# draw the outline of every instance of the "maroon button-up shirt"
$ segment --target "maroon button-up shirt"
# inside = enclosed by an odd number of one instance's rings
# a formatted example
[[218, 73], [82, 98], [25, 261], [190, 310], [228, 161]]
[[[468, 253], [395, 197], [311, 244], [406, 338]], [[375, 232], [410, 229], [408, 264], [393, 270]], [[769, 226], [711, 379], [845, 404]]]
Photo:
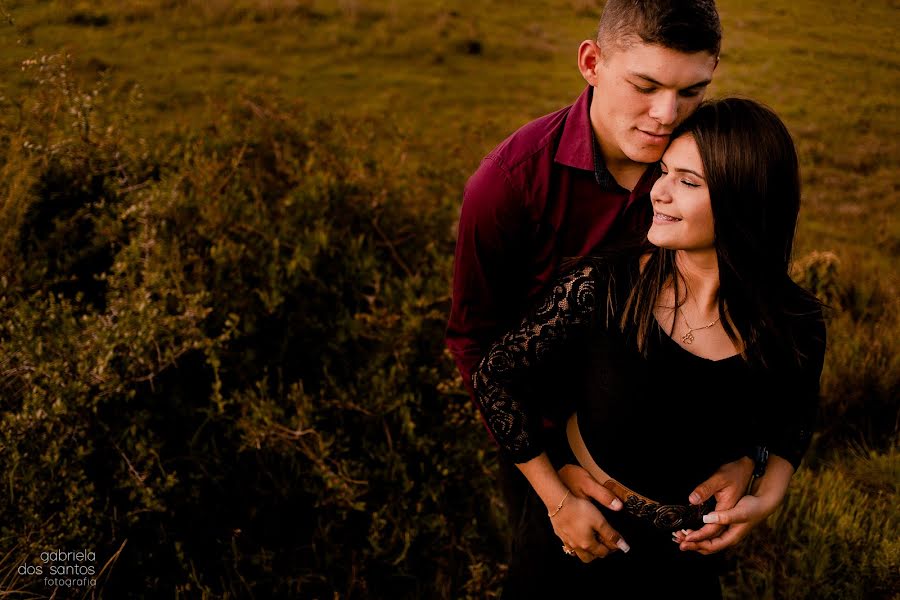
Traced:
[[471, 395], [471, 373], [494, 340], [517, 324], [535, 295], [550, 281], [563, 257], [590, 255], [620, 231], [649, 228], [650, 211], [649, 192], [659, 173], [657, 166], [650, 166], [632, 192], [619, 186], [604, 166], [590, 120], [589, 109], [594, 87], [588, 86], [574, 104], [525, 125], [489, 153], [466, 184], [461, 212], [455, 256], [451, 311], [445, 340]]

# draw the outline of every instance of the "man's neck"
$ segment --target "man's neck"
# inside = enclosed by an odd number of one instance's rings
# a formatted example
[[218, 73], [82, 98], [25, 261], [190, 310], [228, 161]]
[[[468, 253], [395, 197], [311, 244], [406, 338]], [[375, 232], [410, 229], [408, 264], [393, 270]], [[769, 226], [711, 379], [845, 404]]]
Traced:
[[592, 89], [588, 112], [594, 139], [594, 153], [599, 152], [599, 157], [606, 169], [619, 186], [629, 190], [634, 190], [649, 166], [648, 164], [636, 162], [627, 157], [620, 148], [610, 141], [611, 134], [604, 131], [601, 115], [595, 113], [595, 97], [596, 89]]
[[619, 185], [626, 189], [631, 190], [635, 188], [649, 165], [630, 161], [624, 161], [620, 163], [604, 159], [606, 162], [606, 168]]
[[647, 164], [636, 162], [630, 159], [621, 152], [607, 146], [604, 141], [601, 129], [592, 123], [594, 138], [594, 152], [599, 154], [598, 158], [605, 169], [618, 185], [632, 191], [637, 185], [647, 168]]

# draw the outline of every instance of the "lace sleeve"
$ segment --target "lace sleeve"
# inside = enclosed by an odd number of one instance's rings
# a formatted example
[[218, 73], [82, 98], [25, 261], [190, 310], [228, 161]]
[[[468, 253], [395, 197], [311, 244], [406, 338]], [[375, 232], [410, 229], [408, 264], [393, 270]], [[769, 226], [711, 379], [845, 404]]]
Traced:
[[517, 328], [507, 333], [489, 349], [471, 376], [475, 399], [496, 442], [517, 463], [526, 462], [543, 452], [540, 430], [541, 419], [538, 407], [527, 401], [527, 395], [516, 392], [517, 387], [527, 375], [556, 356], [577, 338], [584, 336], [590, 330], [598, 306], [596, 268], [588, 262], [582, 261], [558, 278], [549, 288], [537, 306], [524, 317]]

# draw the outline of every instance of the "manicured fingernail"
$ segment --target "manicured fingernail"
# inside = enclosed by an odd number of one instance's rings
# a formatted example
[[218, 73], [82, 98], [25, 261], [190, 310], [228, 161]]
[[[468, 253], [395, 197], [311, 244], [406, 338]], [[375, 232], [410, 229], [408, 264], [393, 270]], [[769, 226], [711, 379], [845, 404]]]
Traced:
[[676, 543], [680, 543], [679, 537], [678, 539], [673, 533], [672, 540], [672, 541]]
[[688, 535], [691, 531], [687, 529], [680, 529], [681, 533]]
[[616, 543], [616, 546], [626, 553], [630, 551], [630, 546], [624, 541], [625, 540], [620, 538]]
[[623, 508], [623, 504], [619, 499], [615, 499], [611, 502], [610, 507], [614, 510], [619, 510]]
[[696, 504], [700, 503], [701, 499], [700, 495], [696, 493], [692, 493], [689, 497], [691, 504]]
[[702, 518], [704, 523], [719, 523], [719, 516], [715, 513], [710, 513], [702, 516]]

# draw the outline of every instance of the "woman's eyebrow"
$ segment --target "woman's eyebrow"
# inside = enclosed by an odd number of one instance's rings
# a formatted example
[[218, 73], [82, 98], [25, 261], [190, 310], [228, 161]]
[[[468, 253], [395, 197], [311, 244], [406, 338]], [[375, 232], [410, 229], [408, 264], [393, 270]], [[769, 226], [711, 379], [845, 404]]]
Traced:
[[[677, 173], [679, 172], [684, 173], [689, 173], [694, 175], [705, 181], [705, 178], [699, 173], [693, 170], [684, 168], [677, 167], [673, 170]], [[660, 158], [659, 164], [664, 168], [668, 168], [664, 161]]]
[[694, 175], [701, 179], [705, 180], [705, 178], [699, 173], [693, 170], [684, 168], [675, 168], [674, 170], [677, 172], [689, 173]]

